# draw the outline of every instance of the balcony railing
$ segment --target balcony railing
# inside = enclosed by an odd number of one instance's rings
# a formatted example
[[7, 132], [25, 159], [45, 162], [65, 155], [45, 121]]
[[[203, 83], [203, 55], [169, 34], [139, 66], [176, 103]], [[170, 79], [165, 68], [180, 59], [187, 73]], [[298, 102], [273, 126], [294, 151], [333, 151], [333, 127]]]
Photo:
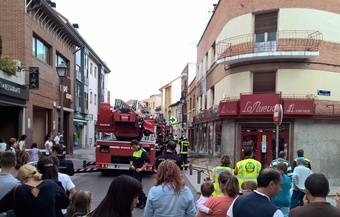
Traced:
[[268, 33], [242, 35], [222, 40], [217, 45], [217, 58], [219, 63], [231, 61], [231, 63], [243, 61], [242, 58], [246, 61], [261, 57], [262, 59], [268, 57], [272, 58], [276, 56], [280, 58], [286, 56], [291, 58], [295, 56], [299, 59], [299, 56], [305, 58], [309, 56], [317, 56], [318, 54], [320, 44], [322, 40], [322, 34], [318, 31], [312, 31], [304, 30], [302, 31], [283, 31]]

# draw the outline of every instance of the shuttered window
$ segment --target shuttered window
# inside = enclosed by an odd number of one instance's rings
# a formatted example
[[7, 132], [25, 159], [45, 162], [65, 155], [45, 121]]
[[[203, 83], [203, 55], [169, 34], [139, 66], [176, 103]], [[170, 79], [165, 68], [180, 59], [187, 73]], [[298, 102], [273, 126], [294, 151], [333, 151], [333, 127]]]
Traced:
[[266, 72], [253, 72], [253, 93], [258, 93], [275, 92], [276, 88], [276, 71], [268, 71]]
[[[275, 41], [276, 39], [277, 25], [277, 21], [278, 13], [276, 10], [275, 12], [271, 12], [258, 14], [255, 14], [255, 28], [256, 40], [257, 42], [270, 41]], [[265, 33], [267, 33], [266, 37]]]

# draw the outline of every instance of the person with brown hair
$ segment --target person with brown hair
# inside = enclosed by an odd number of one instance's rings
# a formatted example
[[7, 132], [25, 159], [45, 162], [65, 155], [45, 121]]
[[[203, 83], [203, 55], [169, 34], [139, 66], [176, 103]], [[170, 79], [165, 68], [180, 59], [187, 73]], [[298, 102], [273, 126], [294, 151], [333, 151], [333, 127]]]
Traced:
[[195, 208], [194, 198], [189, 188], [185, 185], [185, 181], [181, 173], [179, 168], [174, 161], [168, 160], [164, 160], [159, 166], [157, 172], [156, 181], [156, 185], [151, 188], [148, 195], [145, 209], [144, 213], [144, 217], [156, 217], [160, 216], [175, 217], [191, 217], [195, 216], [196, 209]]
[[70, 206], [68, 208], [66, 217], [79, 217], [87, 215], [90, 211], [91, 207], [91, 193], [88, 191], [77, 191], [73, 196], [71, 200]]
[[69, 201], [63, 189], [57, 185], [54, 181], [50, 180], [42, 180], [42, 176], [33, 165], [24, 164], [19, 170], [18, 173], [18, 178], [23, 184], [14, 188], [8, 193], [0, 200], [0, 213], [9, 210], [13, 209], [15, 213], [16, 217], [51, 217], [56, 216], [58, 208], [67, 208]]
[[242, 195], [246, 195], [251, 193], [255, 191], [253, 190], [256, 190], [257, 186], [256, 182], [250, 181], [246, 181], [244, 182], [243, 182], [241, 186], [242, 194]]
[[216, 196], [221, 194], [220, 186], [219, 185], [218, 178], [221, 173], [226, 171], [230, 173], [232, 173], [231, 165], [231, 161], [229, 156], [227, 155], [223, 155], [220, 160], [220, 165], [213, 168], [212, 170], [212, 174], [214, 182], [214, 189], [213, 196]]
[[210, 214], [211, 212], [211, 210], [207, 207], [204, 205], [206, 201], [208, 201], [214, 191], [214, 187], [213, 183], [209, 181], [205, 181], [201, 186], [201, 194], [200, 198], [196, 201], [196, 204], [197, 210], [206, 214]]
[[[225, 217], [227, 213], [228, 208], [230, 207], [234, 200], [238, 195], [239, 191], [239, 186], [238, 179], [230, 173], [228, 172], [222, 172], [219, 176], [219, 180], [218, 178], [220, 188], [222, 193], [221, 195], [212, 197], [208, 199], [208, 200], [204, 205], [210, 209], [210, 211], [209, 216], [216, 217]], [[197, 217], [201, 217], [206, 216], [206, 214], [201, 212], [197, 212]]]

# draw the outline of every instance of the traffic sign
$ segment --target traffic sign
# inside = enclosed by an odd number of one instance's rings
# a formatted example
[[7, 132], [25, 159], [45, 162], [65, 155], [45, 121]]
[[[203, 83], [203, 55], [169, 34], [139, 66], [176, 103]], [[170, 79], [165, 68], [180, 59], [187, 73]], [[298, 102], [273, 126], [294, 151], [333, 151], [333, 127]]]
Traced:
[[280, 125], [282, 123], [283, 115], [283, 109], [281, 104], [276, 104], [274, 108], [273, 119], [274, 124], [276, 125]]
[[170, 124], [174, 124], [178, 122], [177, 121], [176, 117], [172, 116], [169, 118], [169, 120]]

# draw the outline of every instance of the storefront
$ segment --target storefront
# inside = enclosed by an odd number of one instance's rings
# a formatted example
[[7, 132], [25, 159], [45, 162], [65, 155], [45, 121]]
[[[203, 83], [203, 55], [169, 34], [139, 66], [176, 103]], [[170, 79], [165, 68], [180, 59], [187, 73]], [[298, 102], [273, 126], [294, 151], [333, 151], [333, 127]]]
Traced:
[[73, 120], [74, 126], [74, 147], [77, 148], [85, 148], [86, 144], [86, 141], [85, 143], [87, 136], [86, 131], [87, 119], [81, 113], [77, 112], [75, 112], [75, 115]]
[[296, 120], [307, 119], [311, 119], [314, 114], [315, 107], [313, 99], [293, 99], [281, 98], [281, 94], [271, 93], [264, 94], [241, 94], [240, 100], [226, 101], [220, 102], [219, 111], [220, 116], [223, 120], [222, 129], [222, 144], [226, 144], [222, 148], [224, 152], [228, 153], [232, 157], [235, 162], [243, 158], [243, 149], [247, 147], [252, 149], [255, 157], [258, 160], [265, 166], [269, 165], [272, 160], [276, 158], [276, 127], [272, 120], [275, 104], [283, 104], [283, 122], [279, 128], [279, 134], [278, 151], [284, 151], [288, 159], [293, 159], [294, 141], [293, 143], [294, 134], [294, 125]]
[[28, 88], [24, 86], [10, 81], [5, 79], [0, 78], [0, 132], [1, 132], [0, 136], [7, 141], [9, 138], [14, 137], [18, 138], [22, 134], [24, 129], [25, 111], [26, 102], [28, 99]]

